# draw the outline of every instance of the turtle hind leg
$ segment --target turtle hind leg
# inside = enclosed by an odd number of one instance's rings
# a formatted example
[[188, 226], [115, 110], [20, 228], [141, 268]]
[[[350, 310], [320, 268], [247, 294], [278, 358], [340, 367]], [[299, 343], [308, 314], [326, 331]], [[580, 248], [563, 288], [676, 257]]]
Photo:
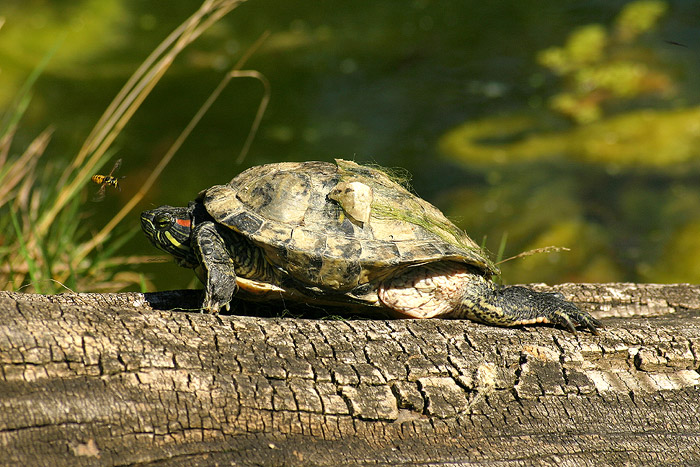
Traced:
[[377, 294], [380, 302], [400, 317], [417, 318], [433, 318], [438, 317], [465, 318], [497, 326], [513, 326], [542, 323], [549, 323], [561, 326], [574, 333], [577, 326], [583, 326], [596, 335], [601, 323], [587, 313], [578, 309], [573, 303], [566, 301], [562, 295], [557, 293], [541, 293], [522, 286], [499, 287], [485, 277], [475, 268], [461, 263], [451, 262], [437, 262], [408, 268], [378, 285]]
[[204, 222], [195, 229], [194, 238], [195, 251], [202, 267], [201, 278], [205, 286], [205, 296], [202, 306], [203, 310], [216, 314], [222, 307], [228, 308], [234, 294], [237, 290], [236, 277], [233, 260], [224, 239], [213, 222]]
[[460, 310], [456, 314], [463, 314], [472, 319], [490, 324], [505, 326], [512, 326], [543, 323], [549, 323], [563, 327], [571, 332], [575, 332], [577, 326], [581, 326], [598, 335], [597, 328], [603, 325], [588, 313], [579, 309], [576, 305], [568, 301], [559, 293], [549, 293], [537, 292], [525, 287], [517, 286], [499, 287], [482, 278], [471, 283], [466, 289]]

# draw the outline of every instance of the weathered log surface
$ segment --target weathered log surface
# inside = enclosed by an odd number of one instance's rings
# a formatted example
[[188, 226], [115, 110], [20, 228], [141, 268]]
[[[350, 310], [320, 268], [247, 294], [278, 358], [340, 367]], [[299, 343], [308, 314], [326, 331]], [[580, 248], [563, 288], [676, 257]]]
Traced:
[[700, 287], [687, 285], [569, 284], [557, 288], [605, 322], [599, 337], [581, 332], [574, 335], [549, 327], [501, 329], [458, 320], [343, 320], [215, 316], [166, 308], [195, 309], [200, 294], [190, 291], [150, 294], [74, 294], [47, 296], [0, 292], [0, 453], [0, 463], [23, 465], [111, 465], [134, 464], [205, 465], [481, 464], [514, 465], [700, 465]]

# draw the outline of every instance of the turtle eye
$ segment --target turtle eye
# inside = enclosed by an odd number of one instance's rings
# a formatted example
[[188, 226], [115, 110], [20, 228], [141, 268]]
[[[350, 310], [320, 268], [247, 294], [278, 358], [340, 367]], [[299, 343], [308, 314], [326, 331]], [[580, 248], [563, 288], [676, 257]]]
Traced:
[[173, 216], [169, 213], [160, 213], [154, 217], [154, 223], [155, 227], [159, 230], [166, 230], [172, 225], [173, 221]]

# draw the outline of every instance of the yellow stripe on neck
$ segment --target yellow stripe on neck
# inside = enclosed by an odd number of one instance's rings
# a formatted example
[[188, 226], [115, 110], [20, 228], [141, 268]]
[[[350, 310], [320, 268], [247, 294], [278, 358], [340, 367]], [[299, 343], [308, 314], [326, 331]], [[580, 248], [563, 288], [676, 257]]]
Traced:
[[181, 250], [185, 250], [188, 248], [183, 248], [183, 244], [176, 239], [169, 231], [165, 231], [164, 234], [165, 236], [168, 240], [170, 244]]

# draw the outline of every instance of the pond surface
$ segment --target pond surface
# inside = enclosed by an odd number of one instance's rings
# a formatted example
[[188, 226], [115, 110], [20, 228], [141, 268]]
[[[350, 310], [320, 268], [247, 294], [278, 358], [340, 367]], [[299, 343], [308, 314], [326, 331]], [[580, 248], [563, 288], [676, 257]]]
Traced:
[[[165, 171], [147, 199], [119, 228], [126, 230], [138, 227], [138, 211], [158, 204], [185, 205], [201, 189], [227, 181], [249, 166], [271, 162], [342, 158], [407, 169], [412, 175], [411, 186], [496, 255], [504, 241], [503, 259], [527, 250], [555, 245], [571, 251], [537, 254], [502, 264], [504, 283], [587, 281], [700, 282], [700, 118], [696, 118], [700, 101], [700, 14], [695, 1], [667, 1], [655, 27], [622, 45], [614, 30], [628, 1], [409, 2], [256, 0], [241, 5], [182, 54], [115, 143], [115, 158], [122, 158], [123, 190], [91, 209], [90, 225], [102, 226], [137, 189], [225, 73], [266, 30], [271, 34], [245, 67], [263, 73], [271, 83], [271, 100], [249, 154], [241, 164], [236, 163], [263, 93], [258, 80], [234, 79]], [[198, 2], [152, 2], [97, 0], [43, 2], [10, 1], [0, 31], [0, 103], [5, 107], [46, 52], [59, 43], [54, 57], [36, 85], [32, 104], [16, 141], [19, 147], [50, 124], [56, 129], [47, 156], [71, 160], [96, 121], [129, 76], [162, 39], [196, 9]], [[633, 75], [640, 87], [613, 98], [608, 91], [578, 89], [574, 109], [602, 109], [595, 121], [579, 122], [552, 109], [552, 97], [572, 91], [572, 82], [596, 71], [596, 80], [619, 83]], [[582, 59], [567, 76], [543, 66], [542, 51], [568, 45], [591, 29], [603, 33], [602, 57]], [[193, 276], [170, 263], [148, 266], [158, 288], [184, 288]], [[123, 254], [154, 253], [140, 233], [123, 248]], [[618, 75], [603, 75], [601, 62], [627, 65]], [[584, 53], [597, 46], [580, 38]]]

